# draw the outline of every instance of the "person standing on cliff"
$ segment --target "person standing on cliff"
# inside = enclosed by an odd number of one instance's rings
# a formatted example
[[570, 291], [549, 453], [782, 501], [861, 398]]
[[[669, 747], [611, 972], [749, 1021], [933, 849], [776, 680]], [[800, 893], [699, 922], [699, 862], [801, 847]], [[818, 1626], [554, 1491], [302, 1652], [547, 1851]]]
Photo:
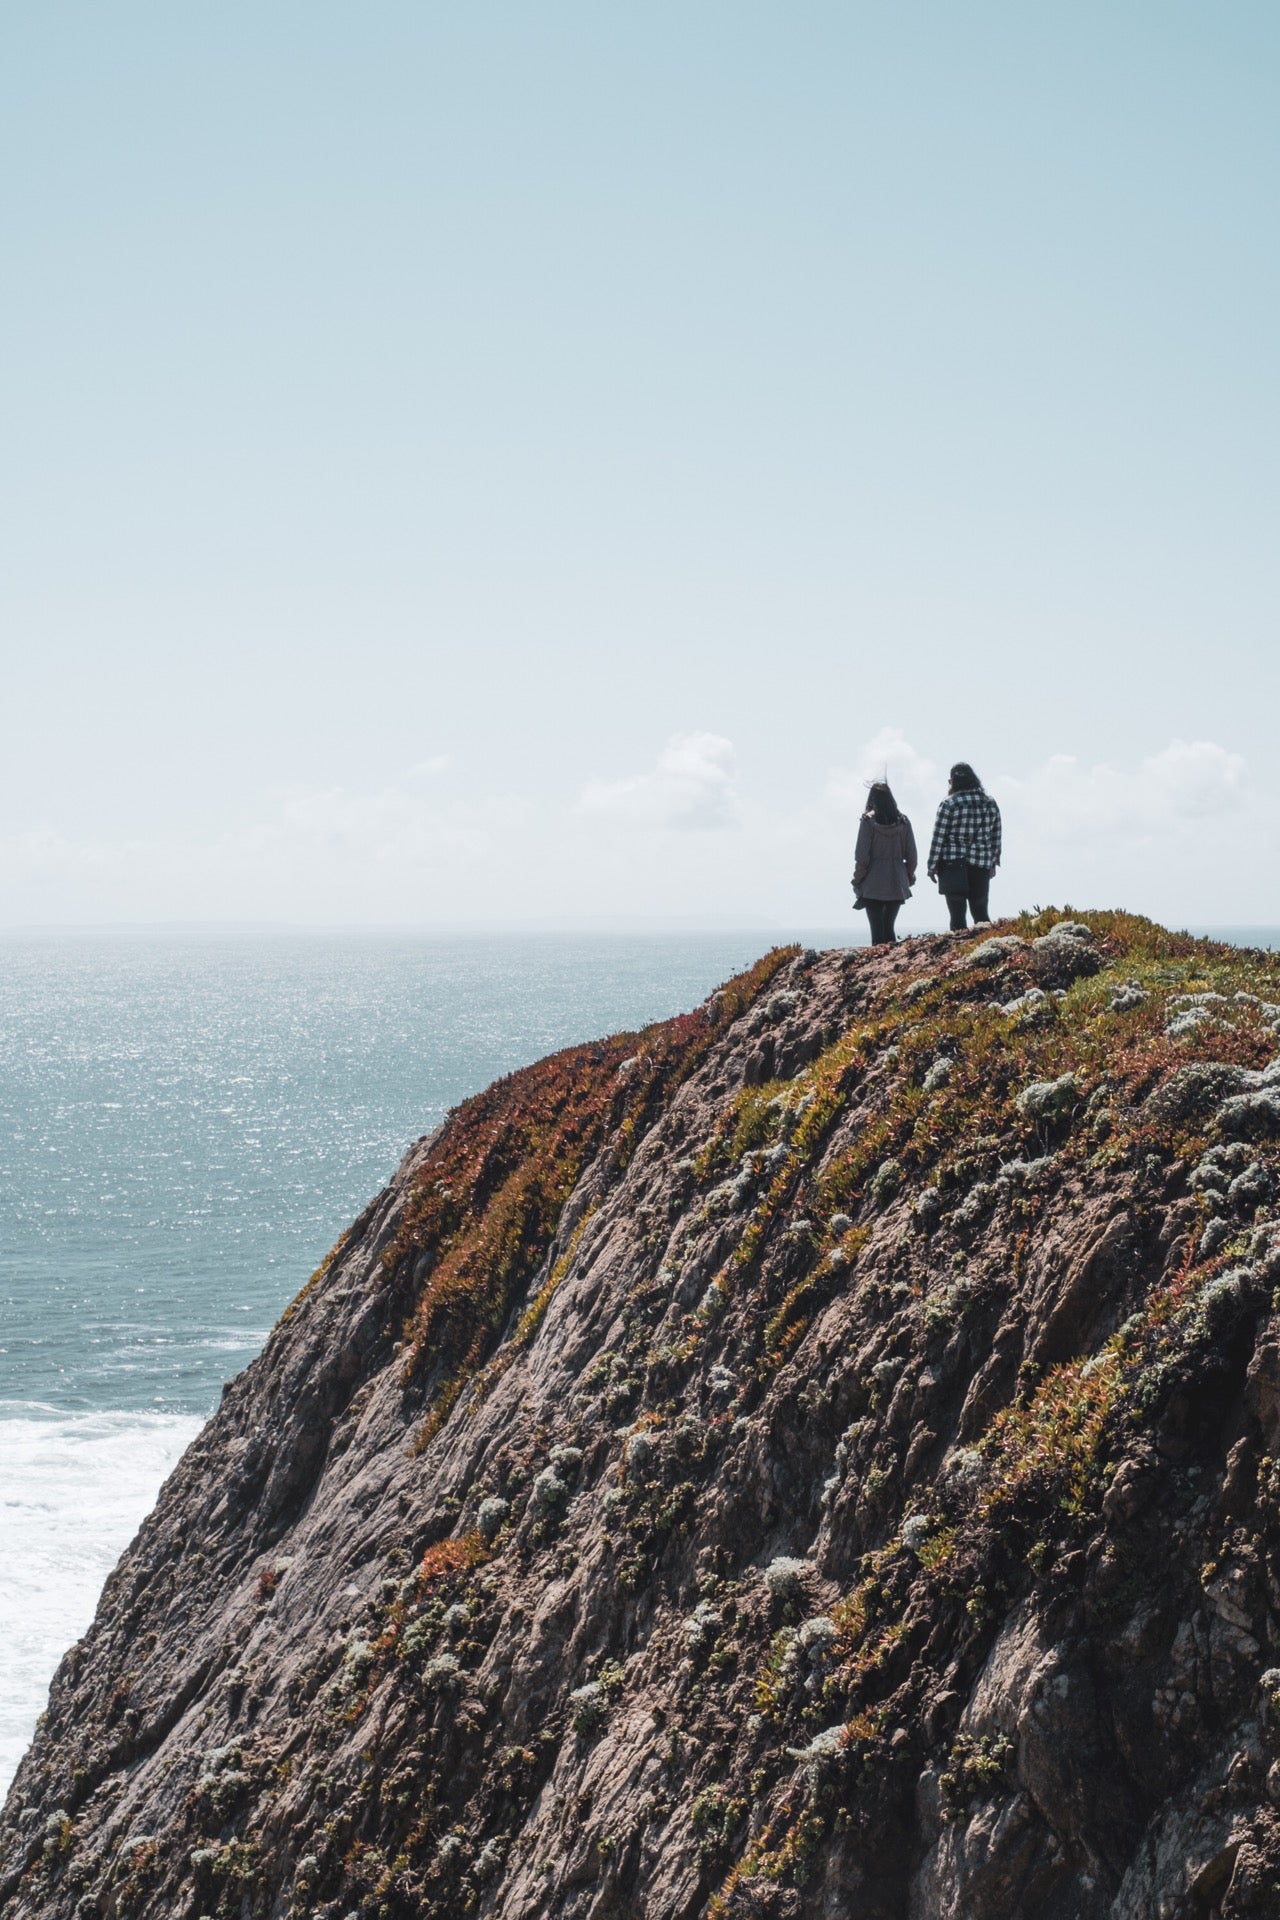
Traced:
[[990, 881], [999, 866], [1002, 848], [1001, 814], [997, 802], [986, 792], [972, 767], [963, 761], [951, 767], [948, 792], [937, 811], [926, 871], [947, 900], [951, 931], [965, 930], [967, 906], [975, 925], [989, 922], [988, 897]]
[[910, 896], [916, 877], [918, 855], [910, 820], [899, 810], [887, 782], [875, 782], [869, 787], [867, 809], [861, 818], [855, 851], [855, 868], [852, 882], [855, 892], [855, 908], [865, 908], [869, 918], [871, 942], [876, 945], [896, 943], [895, 922], [901, 903]]

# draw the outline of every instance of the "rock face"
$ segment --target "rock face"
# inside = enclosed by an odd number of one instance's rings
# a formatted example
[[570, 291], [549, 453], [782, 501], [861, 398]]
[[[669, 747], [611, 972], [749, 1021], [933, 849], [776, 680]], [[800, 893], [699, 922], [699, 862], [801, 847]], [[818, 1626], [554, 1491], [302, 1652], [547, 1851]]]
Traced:
[[920, 939], [888, 951], [773, 954], [692, 1016], [543, 1061], [458, 1109], [344, 1236], [187, 1454], [107, 1586], [92, 1630], [65, 1658], [5, 1811], [0, 1861], [3, 1920], [146, 1916], [557, 1916], [618, 1920], [860, 1915], [860, 1920], [1164, 1920], [1275, 1915], [1280, 1896], [1280, 1222], [1271, 1215], [1278, 1166], [1280, 963], [1102, 914], [1028, 917], [984, 942]]

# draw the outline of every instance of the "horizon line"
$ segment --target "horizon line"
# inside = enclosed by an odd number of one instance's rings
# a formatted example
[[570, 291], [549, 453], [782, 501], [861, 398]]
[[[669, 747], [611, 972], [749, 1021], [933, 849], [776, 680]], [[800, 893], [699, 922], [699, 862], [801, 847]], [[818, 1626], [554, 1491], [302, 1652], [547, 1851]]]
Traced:
[[[865, 944], [866, 924], [837, 926], [835, 921], [723, 917], [606, 915], [591, 918], [571, 919], [408, 921], [327, 921], [228, 918], [222, 919], [89, 920], [0, 922], [0, 938], [98, 934], [202, 934], [283, 936], [388, 935], [433, 937], [590, 934], [602, 935], [783, 936], [797, 932], [850, 935], [842, 944]], [[1167, 931], [1211, 938], [1218, 934], [1280, 933], [1280, 921], [1217, 920], [1168, 925]], [[942, 924], [914, 929], [917, 935], [926, 936], [946, 929]], [[1017, 919], [1017, 912], [995, 916], [999, 920]], [[1090, 912], [1089, 908], [1072, 907], [1061, 912]]]

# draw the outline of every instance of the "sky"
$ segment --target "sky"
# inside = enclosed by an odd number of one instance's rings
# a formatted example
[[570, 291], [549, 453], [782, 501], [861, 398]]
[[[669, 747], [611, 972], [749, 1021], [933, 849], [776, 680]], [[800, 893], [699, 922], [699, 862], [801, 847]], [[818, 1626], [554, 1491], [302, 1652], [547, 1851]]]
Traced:
[[[864, 782], [887, 769], [924, 840], [951, 761], [969, 759], [1003, 805], [1007, 846], [992, 905], [1126, 906], [1179, 924], [1278, 923], [1280, 482], [1280, 12], [1267, 0], [1044, 4], [547, 0], [447, 7], [424, 0], [221, 0], [220, 6], [0, 4], [0, 643], [7, 722], [0, 766], [0, 925], [195, 920], [340, 925], [843, 924]], [[901, 926], [941, 922], [924, 878]]]

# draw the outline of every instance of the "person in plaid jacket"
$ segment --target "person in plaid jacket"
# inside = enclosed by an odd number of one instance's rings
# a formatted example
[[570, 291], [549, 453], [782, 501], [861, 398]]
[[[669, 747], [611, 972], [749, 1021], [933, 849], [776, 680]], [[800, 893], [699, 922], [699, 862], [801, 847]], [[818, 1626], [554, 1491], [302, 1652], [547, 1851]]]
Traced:
[[952, 931], [966, 929], [966, 907], [971, 911], [974, 924], [989, 922], [988, 900], [989, 884], [1001, 860], [1001, 818], [998, 804], [984, 789], [972, 767], [962, 762], [951, 767], [948, 796], [938, 806], [927, 865], [928, 876], [936, 881], [947, 902]]

